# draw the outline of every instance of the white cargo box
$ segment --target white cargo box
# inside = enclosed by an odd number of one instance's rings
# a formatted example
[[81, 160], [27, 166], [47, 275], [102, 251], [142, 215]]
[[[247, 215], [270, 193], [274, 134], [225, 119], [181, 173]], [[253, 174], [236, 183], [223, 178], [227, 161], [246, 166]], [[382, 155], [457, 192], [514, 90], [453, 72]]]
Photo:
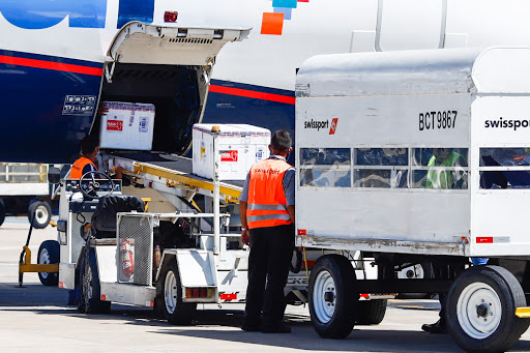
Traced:
[[108, 113], [102, 117], [100, 131], [100, 147], [113, 149], [136, 150], [152, 150], [152, 145], [155, 113], [155, 105], [149, 104], [122, 102], [110, 102], [102, 102], [102, 106], [108, 108]]
[[296, 198], [297, 244], [309, 247], [415, 254], [452, 255], [484, 257], [530, 255], [530, 238], [528, 234], [528, 206], [530, 202], [530, 48], [496, 48], [485, 50], [457, 49], [317, 56], [306, 61], [298, 71], [296, 89], [296, 139], [297, 187]]
[[[271, 135], [270, 130], [245, 124], [223, 124], [218, 138], [219, 148], [221, 156], [220, 176], [220, 180], [245, 180], [247, 174], [253, 164], [269, 157], [269, 147]], [[214, 124], [195, 124], [193, 128], [193, 173], [204, 178], [213, 179], [213, 137], [211, 131]]]

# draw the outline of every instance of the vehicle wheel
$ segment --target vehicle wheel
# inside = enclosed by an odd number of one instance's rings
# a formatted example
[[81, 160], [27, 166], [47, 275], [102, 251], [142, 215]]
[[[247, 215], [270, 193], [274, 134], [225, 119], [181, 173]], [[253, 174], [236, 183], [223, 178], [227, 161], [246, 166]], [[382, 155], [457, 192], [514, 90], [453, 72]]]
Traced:
[[42, 229], [46, 228], [49, 224], [51, 219], [52, 214], [50, 205], [48, 203], [41, 201], [36, 201], [31, 203], [28, 209], [28, 218], [31, 223], [34, 214], [35, 214], [33, 222], [33, 227], [37, 229]]
[[[60, 247], [58, 242], [54, 240], [45, 240], [40, 246], [38, 251], [37, 264], [58, 264], [60, 261]], [[47, 273], [45, 272], [39, 272], [38, 275], [40, 282], [45, 286], [58, 286], [58, 272]]]
[[0, 226], [4, 223], [6, 214], [5, 206], [4, 202], [0, 200]]
[[356, 277], [355, 272], [350, 262], [345, 257], [337, 255], [328, 255], [320, 258], [313, 268], [309, 283], [309, 306], [312, 324], [319, 335], [324, 338], [345, 338], [350, 334], [354, 327], [356, 310], [359, 298], [359, 294], [356, 290]]
[[[397, 279], [430, 279], [434, 278], [432, 264], [427, 262], [409, 266], [401, 270], [396, 272]], [[401, 299], [419, 299], [430, 298], [431, 294], [429, 293], [403, 293], [397, 295], [396, 298]]]
[[89, 314], [106, 313], [110, 312], [111, 302], [100, 300], [100, 294], [101, 296], [99, 277], [96, 262], [95, 251], [89, 248], [87, 256], [85, 248], [85, 255], [83, 261], [83, 267], [81, 270], [81, 284], [82, 290], [81, 301], [78, 307], [78, 312]]
[[182, 300], [182, 288], [179, 273], [175, 259], [171, 259], [166, 262], [158, 281], [157, 286], [158, 300], [154, 301], [160, 303], [157, 308], [162, 314], [164, 318], [168, 320], [169, 323], [177, 325], [190, 325], [196, 311], [196, 303], [184, 303]]
[[356, 324], [363, 325], [375, 325], [380, 324], [383, 320], [386, 312], [387, 304], [387, 299], [374, 299], [376, 300], [359, 301], [356, 314]]
[[452, 286], [448, 295], [447, 302], [446, 318], [449, 332], [458, 345], [468, 352], [503, 352], [513, 346], [527, 329], [530, 323], [529, 319], [520, 319], [515, 316], [516, 307], [526, 306], [526, 300], [522, 287], [512, 273], [500, 266], [476, 266], [468, 269], [457, 278]]

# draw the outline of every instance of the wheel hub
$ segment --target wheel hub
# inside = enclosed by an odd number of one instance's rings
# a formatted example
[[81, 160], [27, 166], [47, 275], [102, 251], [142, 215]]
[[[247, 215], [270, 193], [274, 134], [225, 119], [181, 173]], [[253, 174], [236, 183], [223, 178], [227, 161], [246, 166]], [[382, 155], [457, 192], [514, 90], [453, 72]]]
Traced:
[[325, 292], [324, 296], [324, 300], [327, 302], [332, 303], [334, 301], [335, 297], [334, 293], [329, 291], [327, 292]]
[[[38, 263], [41, 264], [50, 264], [50, 257], [47, 249], [44, 248], [41, 252], [39, 256], [39, 260]], [[49, 274], [45, 272], [41, 272], [40, 274], [42, 278], [47, 279], [48, 275]]]
[[477, 316], [480, 317], [487, 318], [487, 317], [489, 313], [489, 305], [488, 305], [484, 303], [476, 306]]
[[466, 334], [475, 339], [485, 339], [494, 333], [500, 325], [502, 314], [502, 305], [499, 297], [496, 291], [488, 284], [481, 282], [477, 282], [469, 285], [463, 290], [458, 299], [457, 306], [457, 315], [460, 326]]
[[336, 303], [336, 291], [334, 279], [328, 271], [322, 271], [316, 277], [314, 289], [313, 307], [318, 320], [323, 323], [328, 323], [332, 318], [334, 316]]
[[168, 271], [166, 276], [164, 286], [164, 300], [167, 312], [172, 315], [175, 310], [177, 302], [177, 283], [175, 275], [172, 271]]

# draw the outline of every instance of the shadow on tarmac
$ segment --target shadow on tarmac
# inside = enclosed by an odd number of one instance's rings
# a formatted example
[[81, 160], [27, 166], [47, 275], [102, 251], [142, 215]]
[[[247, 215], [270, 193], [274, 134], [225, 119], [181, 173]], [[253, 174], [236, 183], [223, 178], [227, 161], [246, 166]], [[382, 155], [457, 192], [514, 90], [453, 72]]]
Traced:
[[[293, 334], [265, 334], [257, 332], [246, 332], [238, 330], [243, 318], [243, 310], [201, 310], [200, 305], [192, 326], [173, 326], [160, 319], [153, 309], [113, 304], [111, 314], [86, 315], [78, 313], [76, 307], [66, 305], [68, 295], [66, 290], [55, 287], [45, 287], [39, 284], [29, 284], [20, 289], [11, 283], [0, 283], [0, 310], [4, 311], [21, 312], [25, 311], [43, 315], [66, 315], [80, 319], [106, 321], [123, 320], [125, 325], [139, 325], [153, 328], [152, 334], [183, 336], [231, 342], [242, 342], [255, 345], [295, 349], [310, 351], [390, 352], [402, 353], [413, 352], [461, 352], [449, 335], [431, 335], [419, 331], [379, 329], [375, 327], [367, 328], [356, 326], [353, 333], [344, 340], [329, 340], [320, 338], [314, 330], [308, 317], [300, 315], [286, 315], [286, 320], [293, 329]], [[440, 310], [437, 301], [427, 301], [419, 303], [404, 301], [392, 301], [391, 306], [402, 311], [406, 316], [408, 310]], [[520, 340], [510, 352], [530, 352], [530, 341]], [[157, 327], [165, 329], [157, 331]]]

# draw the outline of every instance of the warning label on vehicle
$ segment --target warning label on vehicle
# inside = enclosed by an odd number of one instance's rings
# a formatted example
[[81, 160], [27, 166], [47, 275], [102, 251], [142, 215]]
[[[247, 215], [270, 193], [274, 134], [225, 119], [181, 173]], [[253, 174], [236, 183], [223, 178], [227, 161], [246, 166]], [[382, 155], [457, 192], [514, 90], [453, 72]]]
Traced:
[[83, 95], [66, 95], [64, 103], [62, 113], [63, 115], [86, 116], [90, 116], [94, 114], [95, 110], [95, 103], [97, 97], [93, 96]]

